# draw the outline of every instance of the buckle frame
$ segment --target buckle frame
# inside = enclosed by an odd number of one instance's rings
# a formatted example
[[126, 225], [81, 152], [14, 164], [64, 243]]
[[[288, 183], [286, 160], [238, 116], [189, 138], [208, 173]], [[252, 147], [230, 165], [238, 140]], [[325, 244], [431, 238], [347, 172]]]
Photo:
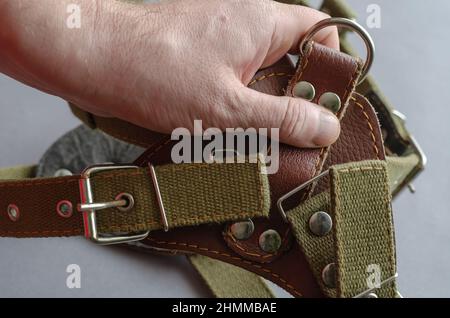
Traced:
[[313, 183], [328, 175], [330, 171], [330, 169], [329, 169], [314, 177], [297, 187], [280, 197], [277, 202], [277, 206], [280, 213], [282, 217], [285, 222], [288, 222], [287, 216], [286, 212], [282, 206], [283, 202], [293, 195], [302, 190]]
[[111, 170], [128, 169], [138, 169], [139, 167], [131, 165], [97, 165], [86, 168], [82, 173], [79, 182], [81, 204], [78, 205], [78, 211], [83, 212], [83, 220], [85, 232], [85, 237], [97, 244], [102, 245], [107, 245], [124, 243], [142, 240], [149, 235], [149, 231], [142, 232], [134, 234], [130, 233], [125, 235], [103, 236], [97, 231], [96, 211], [109, 208], [118, 207], [119, 205], [118, 201], [113, 201], [101, 203], [96, 203], [94, 199], [91, 180], [92, 176], [97, 173]]

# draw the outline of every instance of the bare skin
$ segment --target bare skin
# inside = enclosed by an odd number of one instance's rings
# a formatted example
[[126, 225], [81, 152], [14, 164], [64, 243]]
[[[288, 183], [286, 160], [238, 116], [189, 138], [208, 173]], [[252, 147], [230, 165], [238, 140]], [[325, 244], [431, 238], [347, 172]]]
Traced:
[[[337, 139], [340, 131], [339, 122], [333, 114], [319, 106], [298, 98], [276, 97], [256, 92], [246, 87], [257, 70], [273, 64], [288, 52], [295, 53], [300, 39], [308, 28], [328, 16], [313, 9], [261, 0], [178, 0], [156, 4], [137, 5], [109, 0], [0, 0], [0, 71], [24, 83], [77, 104], [86, 110], [102, 116], [117, 117], [158, 132], [169, 133], [178, 126], [193, 129], [194, 119], [202, 119], [204, 127], [280, 128], [280, 141], [300, 147], [316, 147], [329, 145]], [[81, 8], [81, 29], [67, 28], [67, 4], [77, 3]], [[314, 40], [336, 49], [339, 45], [336, 29], [328, 28], [319, 33]]]

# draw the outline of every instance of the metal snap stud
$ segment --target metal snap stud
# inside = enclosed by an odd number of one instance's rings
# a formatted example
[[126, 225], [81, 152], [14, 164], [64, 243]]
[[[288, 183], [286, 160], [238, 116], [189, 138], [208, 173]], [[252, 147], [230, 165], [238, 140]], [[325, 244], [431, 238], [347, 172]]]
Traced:
[[20, 211], [17, 205], [13, 204], [9, 204], [7, 208], [8, 218], [9, 216], [10, 220], [14, 222], [18, 220], [20, 216]]
[[70, 170], [66, 169], [61, 169], [57, 170], [54, 174], [54, 178], [55, 177], [72, 176], [73, 174]]
[[332, 228], [332, 221], [331, 217], [328, 213], [321, 211], [314, 213], [309, 220], [309, 227], [312, 233], [318, 236], [324, 236], [328, 234], [331, 230]]
[[314, 86], [310, 83], [306, 81], [301, 81], [296, 84], [293, 89], [293, 94], [295, 97], [299, 97], [305, 99], [309, 101], [313, 100], [316, 94]]
[[131, 194], [127, 193], [121, 193], [116, 196], [115, 201], [125, 200], [125, 204], [122, 206], [118, 206], [117, 209], [122, 212], [126, 212], [131, 210], [134, 206], [135, 203], [134, 198]]
[[57, 203], [56, 210], [59, 216], [60, 215], [62, 217], [67, 218], [71, 217], [73, 213], [73, 206], [71, 202], [67, 200], [62, 200]]
[[249, 238], [250, 238], [254, 231], [254, 223], [249, 218], [248, 220], [234, 223], [230, 226], [231, 233], [235, 239], [240, 240], [245, 240]]
[[281, 246], [281, 237], [278, 232], [272, 229], [269, 229], [261, 234], [259, 238], [259, 245], [262, 250], [268, 253], [274, 253], [278, 251]]
[[336, 268], [335, 263], [331, 263], [327, 265], [326, 265], [322, 271], [322, 280], [326, 287], [331, 288], [336, 288]]
[[378, 295], [375, 293], [371, 293], [367, 294], [364, 298], [378, 298]]
[[340, 110], [341, 106], [341, 102], [340, 98], [337, 94], [330, 92], [325, 92], [319, 99], [319, 105], [320, 105], [328, 109], [334, 113], [336, 113]]

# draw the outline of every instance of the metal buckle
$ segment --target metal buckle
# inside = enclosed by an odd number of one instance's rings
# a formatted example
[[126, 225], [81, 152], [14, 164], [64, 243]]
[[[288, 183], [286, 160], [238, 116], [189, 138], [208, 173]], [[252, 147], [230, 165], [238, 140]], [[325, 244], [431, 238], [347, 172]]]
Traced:
[[330, 170], [328, 169], [315, 177], [306, 182], [290, 191], [278, 199], [277, 204], [277, 206], [285, 222], [288, 222], [286, 211], [285, 212], [282, 205], [284, 201], [293, 195], [302, 190], [311, 184], [328, 175]]
[[93, 174], [100, 172], [112, 170], [127, 169], [136, 169], [140, 167], [128, 165], [100, 165], [87, 168], [82, 174], [79, 182], [81, 202], [78, 207], [78, 210], [83, 213], [83, 218], [86, 238], [87, 238], [98, 244], [102, 245], [117, 244], [142, 240], [149, 235], [149, 231], [134, 234], [103, 236], [100, 235], [97, 230], [96, 215], [96, 211], [109, 208], [119, 207], [123, 205], [123, 201], [119, 200], [107, 202], [97, 203], [94, 200], [91, 181], [91, 178]]

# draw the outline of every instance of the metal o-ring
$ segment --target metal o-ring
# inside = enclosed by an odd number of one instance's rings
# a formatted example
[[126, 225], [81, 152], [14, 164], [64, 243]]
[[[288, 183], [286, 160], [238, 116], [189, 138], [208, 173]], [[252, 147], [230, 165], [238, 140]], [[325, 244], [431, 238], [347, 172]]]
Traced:
[[373, 63], [375, 52], [375, 46], [373, 41], [371, 37], [367, 31], [360, 25], [356, 22], [352, 20], [344, 18], [329, 18], [321, 21], [316, 24], [308, 30], [300, 43], [300, 55], [304, 55], [304, 52], [307, 41], [308, 42], [321, 30], [327, 27], [334, 26], [345, 28], [353, 31], [357, 33], [363, 40], [366, 46], [367, 52], [367, 56], [366, 61], [363, 67], [361, 76], [359, 80], [359, 85], [366, 78]]
[[126, 201], [126, 204], [122, 206], [118, 206], [116, 207], [119, 211], [124, 212], [130, 211], [134, 206], [135, 203], [134, 198], [131, 194], [127, 193], [121, 193], [116, 196], [115, 201], [119, 201], [122, 200]]

